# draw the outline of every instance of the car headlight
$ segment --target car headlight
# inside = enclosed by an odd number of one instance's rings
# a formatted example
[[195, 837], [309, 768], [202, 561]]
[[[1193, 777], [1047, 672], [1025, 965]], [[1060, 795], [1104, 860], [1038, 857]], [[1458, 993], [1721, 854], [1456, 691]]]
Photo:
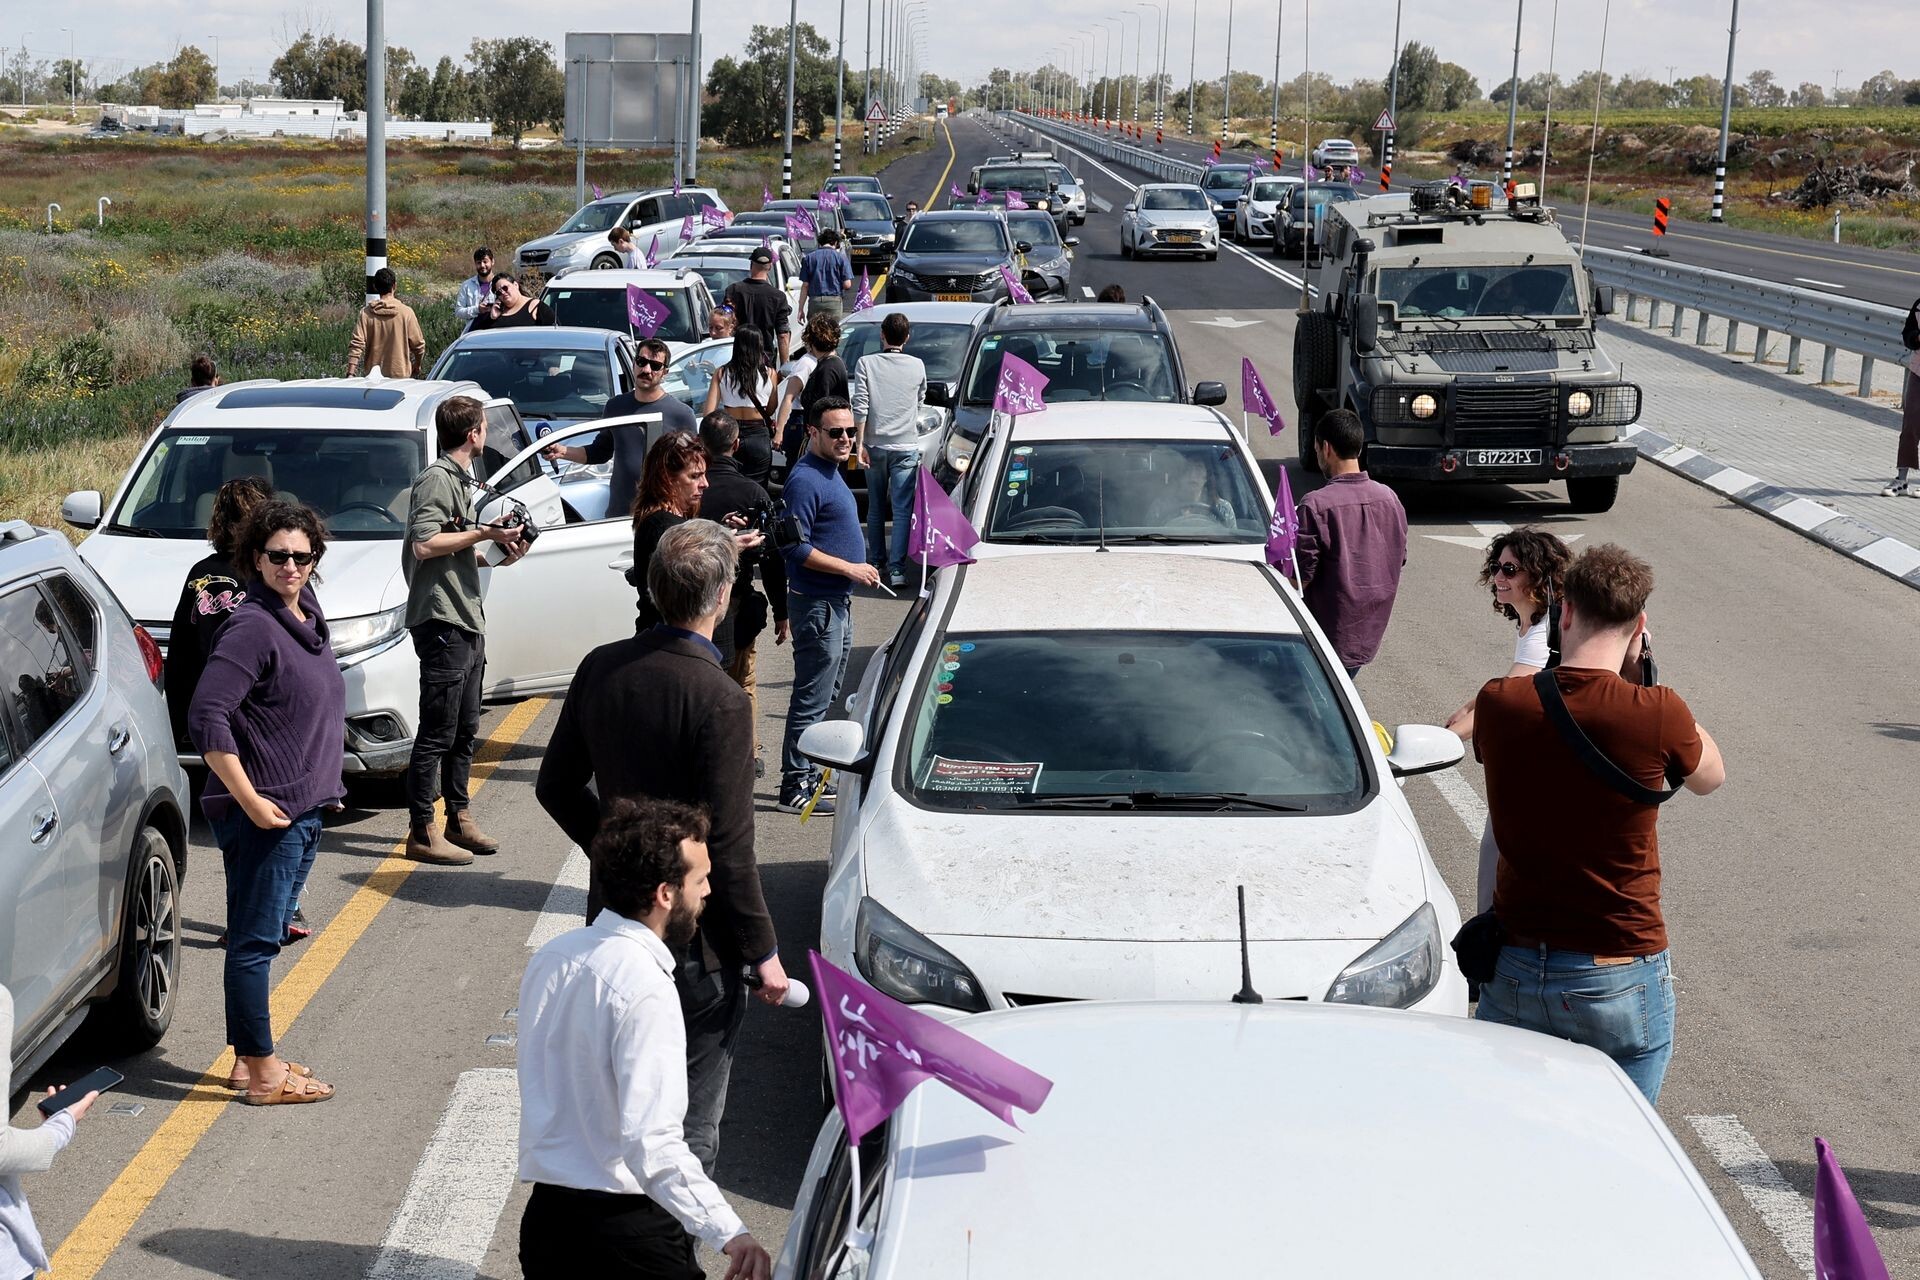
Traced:
[[404, 620], [407, 608], [403, 605], [384, 612], [341, 619], [330, 619], [328, 624], [331, 642], [336, 658], [343, 658], [370, 650], [399, 639], [405, 632]]
[[1568, 416], [1575, 418], [1583, 418], [1591, 414], [1593, 407], [1593, 397], [1585, 390], [1574, 390], [1567, 397], [1566, 405]]
[[1358, 1004], [1392, 1008], [1406, 1008], [1416, 1003], [1434, 988], [1441, 974], [1442, 954], [1440, 933], [1432, 903], [1426, 903], [1377, 945], [1367, 951], [1341, 972], [1325, 995], [1325, 1002]]
[[1410, 407], [1412, 415], [1417, 419], [1423, 420], [1432, 418], [1438, 412], [1438, 403], [1436, 397], [1428, 393], [1422, 393], [1414, 397]]
[[946, 464], [956, 472], [963, 473], [969, 469], [978, 448], [978, 442], [967, 437], [956, 428], [949, 431], [943, 447], [943, 456]]
[[943, 411], [939, 407], [926, 406], [920, 410], [917, 420], [917, 433], [922, 436], [926, 436], [932, 432], [938, 430], [943, 426], [945, 418]]
[[983, 1012], [988, 1006], [979, 981], [957, 957], [914, 930], [871, 898], [862, 898], [856, 924], [855, 961], [864, 978], [885, 994], [904, 1001], [935, 1004], [965, 1012]]

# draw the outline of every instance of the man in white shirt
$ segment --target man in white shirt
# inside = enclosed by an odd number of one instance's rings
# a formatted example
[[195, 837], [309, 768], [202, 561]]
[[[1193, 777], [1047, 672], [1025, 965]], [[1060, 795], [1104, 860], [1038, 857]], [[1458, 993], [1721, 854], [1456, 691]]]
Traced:
[[615, 802], [602, 823], [590, 852], [604, 907], [592, 924], [562, 935], [535, 952], [521, 985], [518, 1078], [521, 1103], [519, 1177], [535, 1184], [521, 1224], [519, 1254], [525, 1279], [704, 1280], [693, 1249], [696, 1238], [728, 1257], [726, 1280], [767, 1280], [771, 1258], [747, 1231], [687, 1146], [681, 1129], [688, 1099], [685, 1031], [674, 973], [674, 953], [688, 946], [709, 890], [708, 820], [701, 810], [671, 801]]
[[493, 251], [485, 245], [474, 249], [475, 274], [464, 280], [458, 291], [454, 307], [456, 318], [463, 325], [463, 331], [471, 326], [483, 308], [493, 301], [492, 283], [495, 261]]
[[[881, 324], [883, 350], [861, 357], [853, 372], [851, 400], [858, 432], [856, 444], [859, 461], [866, 470], [869, 497], [867, 523], [869, 559], [896, 588], [905, 584], [910, 518], [917, 472], [920, 464], [919, 416], [925, 402], [927, 376], [923, 361], [903, 350], [912, 332], [907, 315], [897, 311], [886, 315]], [[890, 507], [893, 521], [890, 541], [883, 539], [883, 520]]]

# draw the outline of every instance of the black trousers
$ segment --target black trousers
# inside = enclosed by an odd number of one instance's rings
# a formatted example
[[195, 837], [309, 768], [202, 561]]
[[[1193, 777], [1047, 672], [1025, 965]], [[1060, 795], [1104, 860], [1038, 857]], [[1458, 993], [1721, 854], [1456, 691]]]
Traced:
[[649, 1197], [575, 1189], [535, 1183], [520, 1227], [519, 1260], [526, 1280], [704, 1280], [704, 1272], [695, 1260], [695, 1242], [676, 1219]]
[[420, 710], [407, 773], [407, 791], [411, 822], [417, 827], [431, 823], [436, 795], [444, 795], [448, 816], [466, 809], [469, 803], [469, 776], [480, 722], [484, 664], [484, 634], [465, 631], [448, 623], [435, 621], [412, 628], [411, 635], [420, 667]]

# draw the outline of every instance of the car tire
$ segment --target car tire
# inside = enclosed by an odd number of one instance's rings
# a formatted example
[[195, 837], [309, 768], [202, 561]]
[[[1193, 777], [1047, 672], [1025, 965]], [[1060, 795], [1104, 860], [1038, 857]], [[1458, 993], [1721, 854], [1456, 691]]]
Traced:
[[1300, 421], [1300, 460], [1303, 471], [1317, 475], [1318, 464], [1313, 452], [1313, 424], [1322, 409], [1322, 394], [1335, 389], [1338, 376], [1338, 334], [1333, 317], [1315, 311], [1299, 317], [1296, 327], [1293, 360], [1295, 401]]
[[597, 270], [606, 270], [617, 269], [622, 265], [618, 256], [610, 254], [603, 254], [595, 257], [590, 264], [590, 269]]
[[1614, 506], [1618, 495], [1620, 476], [1605, 476], [1572, 478], [1567, 481], [1568, 495], [1573, 511], [1584, 514], [1594, 514], [1606, 512]]
[[1217, 250], [1208, 252], [1203, 255], [1205, 261], [1217, 261], [1219, 254]]
[[121, 1056], [144, 1052], [159, 1044], [169, 1028], [175, 1007], [181, 948], [179, 873], [173, 849], [162, 832], [150, 824], [143, 826], [135, 840], [120, 939], [118, 981], [113, 993], [90, 1021], [97, 1026], [103, 1048]]
[[1120, 243], [1120, 253], [1123, 259], [1125, 259], [1133, 257], [1133, 250], [1128, 240], [1123, 233]]

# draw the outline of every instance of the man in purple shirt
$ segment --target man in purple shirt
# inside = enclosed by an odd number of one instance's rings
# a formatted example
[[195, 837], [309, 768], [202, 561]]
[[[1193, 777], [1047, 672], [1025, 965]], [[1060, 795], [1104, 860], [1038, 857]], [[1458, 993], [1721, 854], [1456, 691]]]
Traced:
[[1357, 416], [1345, 409], [1331, 412], [1315, 424], [1315, 452], [1327, 484], [1307, 496], [1298, 506], [1299, 532], [1297, 555], [1305, 602], [1328, 637], [1351, 679], [1376, 655], [1388, 623], [1406, 557], [1407, 518], [1399, 499], [1388, 487], [1370, 479], [1358, 465], [1365, 433]]

